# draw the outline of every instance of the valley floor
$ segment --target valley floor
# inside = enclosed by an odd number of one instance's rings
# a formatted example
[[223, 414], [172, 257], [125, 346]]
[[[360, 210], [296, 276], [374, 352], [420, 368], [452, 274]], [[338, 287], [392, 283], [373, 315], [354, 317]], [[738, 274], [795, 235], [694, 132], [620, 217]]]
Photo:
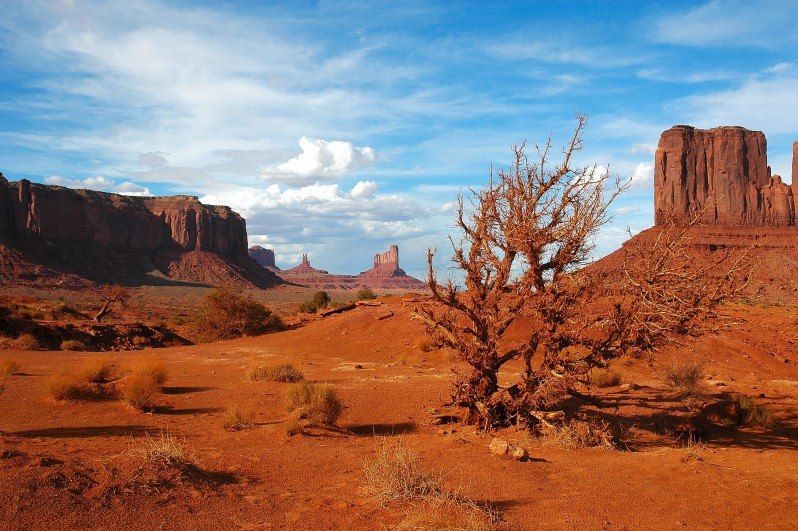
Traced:
[[[433, 424], [430, 412], [447, 401], [454, 364], [443, 351], [422, 352], [417, 345], [424, 333], [410, 311], [413, 304], [391, 296], [381, 306], [360, 308], [280, 333], [211, 344], [131, 352], [106, 353], [120, 372], [136, 357], [157, 356], [171, 372], [162, 397], [164, 407], [151, 414], [135, 412], [119, 401], [55, 402], [44, 390], [46, 380], [96, 353], [2, 351], [20, 361], [22, 373], [8, 378], [0, 398], [0, 528], [9, 529], [122, 528], [159, 529], [378, 529], [394, 527], [412, 507], [401, 502], [381, 503], [367, 490], [362, 466], [374, 459], [381, 443], [398, 440], [419, 454], [428, 470], [442, 472], [444, 482], [477, 502], [490, 502], [502, 514], [500, 526], [509, 529], [796, 529], [798, 517], [798, 311], [784, 307], [733, 306], [726, 312], [731, 321], [716, 333], [688, 340], [648, 359], [620, 360], [615, 367], [627, 384], [597, 391], [596, 414], [623, 422], [630, 434], [627, 448], [618, 450], [585, 449], [571, 450], [529, 443], [531, 459], [525, 463], [495, 457], [487, 449], [493, 435], [524, 442], [524, 433], [508, 430], [498, 434], [477, 433], [471, 426]], [[756, 397], [783, 420], [779, 429], [717, 430], [703, 443], [681, 446], [656, 430], [664, 422], [677, 423], [690, 410], [663, 383], [662, 368], [685, 358], [705, 361], [712, 395], [742, 393]], [[244, 367], [252, 358], [292, 363], [310, 380], [330, 384], [347, 407], [338, 423], [342, 430], [286, 435], [285, 395], [288, 383], [246, 381]], [[135, 488], [137, 449], [166, 433], [183, 443], [199, 468], [195, 480], [172, 488], [157, 482]], [[224, 413], [233, 403], [256, 410], [256, 426], [231, 433], [221, 426]]]

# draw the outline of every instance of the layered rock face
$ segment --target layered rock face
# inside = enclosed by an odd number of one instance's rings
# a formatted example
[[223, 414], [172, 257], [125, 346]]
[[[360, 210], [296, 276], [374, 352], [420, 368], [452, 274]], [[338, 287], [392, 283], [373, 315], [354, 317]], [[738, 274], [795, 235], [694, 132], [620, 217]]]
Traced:
[[[783, 183], [780, 176], [772, 176], [767, 161], [767, 143], [763, 133], [739, 127], [722, 127], [706, 130], [680, 125], [663, 132], [655, 157], [655, 221], [657, 225], [673, 222], [680, 225], [689, 224], [697, 215], [701, 224], [712, 226], [743, 227], [780, 227], [796, 225], [794, 188]], [[795, 159], [793, 165], [793, 183], [798, 175]]]
[[[6, 244], [22, 250], [26, 256], [56, 270], [65, 268], [82, 277], [110, 279], [121, 276], [129, 281], [144, 269], [158, 269], [162, 274], [188, 281], [207, 282], [209, 270], [217, 271], [213, 278], [223, 278], [228, 268], [233, 279], [244, 279], [251, 274], [257, 277], [253, 282], [260, 286], [279, 284], [279, 279], [271, 274], [266, 274], [248, 257], [246, 226], [244, 219], [228, 207], [204, 205], [194, 196], [148, 197], [135, 197], [32, 183], [26, 180], [10, 182], [0, 175], [0, 238]], [[187, 260], [186, 253], [198, 253]]]
[[249, 248], [249, 256], [258, 262], [261, 266], [277, 272], [280, 269], [276, 266], [274, 250], [261, 247], [257, 245]]

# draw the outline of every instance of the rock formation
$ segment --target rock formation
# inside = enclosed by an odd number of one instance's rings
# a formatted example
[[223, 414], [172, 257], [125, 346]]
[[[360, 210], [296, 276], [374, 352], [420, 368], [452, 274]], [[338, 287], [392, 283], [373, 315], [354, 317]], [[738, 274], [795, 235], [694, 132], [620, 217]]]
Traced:
[[423, 282], [408, 275], [399, 266], [399, 251], [397, 245], [391, 245], [387, 252], [375, 254], [373, 268], [363, 272], [356, 276], [332, 274], [324, 270], [313, 268], [310, 264], [307, 255], [303, 253], [301, 263], [293, 268], [278, 271], [279, 276], [289, 282], [304, 286], [325, 289], [339, 289], [343, 290], [364, 288], [394, 290], [426, 290], [428, 286]]
[[276, 266], [274, 250], [265, 248], [258, 245], [250, 247], [248, 252], [250, 257], [257, 261], [260, 265], [275, 272], [281, 270]]
[[[655, 193], [655, 221], [657, 225], [668, 223], [687, 224], [696, 216], [700, 216], [700, 223], [709, 226], [744, 227], [782, 227], [796, 225], [794, 190], [798, 189], [784, 184], [778, 175], [773, 176], [767, 163], [767, 145], [764, 133], [739, 127], [720, 127], [704, 130], [678, 124], [661, 135], [656, 155], [654, 179]], [[798, 160], [793, 160], [793, 182], [796, 182]]]
[[[279, 283], [279, 278], [261, 268], [248, 256], [246, 226], [244, 219], [228, 207], [204, 205], [194, 196], [136, 197], [38, 184], [25, 180], [10, 182], [0, 175], [0, 243], [22, 252], [26, 259], [47, 266], [50, 270], [63, 272], [94, 280], [135, 282], [148, 272], [156, 272], [176, 280], [200, 282], [233, 280], [264, 287]], [[15, 268], [3, 263], [4, 273]], [[12, 256], [11, 252], [4, 252], [2, 256]]]
[[[745, 290], [748, 296], [772, 301], [794, 303], [798, 298], [798, 231], [795, 208], [798, 195], [798, 141], [793, 146], [792, 186], [785, 185], [779, 176], [772, 176], [767, 165], [765, 136], [760, 132], [750, 131], [741, 127], [722, 127], [703, 131], [687, 126], [675, 126], [662, 134], [656, 154], [655, 169], [655, 221], [660, 226], [670, 221], [683, 226], [703, 210], [699, 225], [691, 228], [687, 238], [687, 250], [695, 267], [703, 267], [720, 261], [725, 257], [750, 251], [755, 257]], [[623, 247], [589, 266], [588, 270], [603, 273], [610, 279], [621, 270], [628, 256], [653, 248], [662, 228], [656, 226], [640, 233], [624, 243]]]

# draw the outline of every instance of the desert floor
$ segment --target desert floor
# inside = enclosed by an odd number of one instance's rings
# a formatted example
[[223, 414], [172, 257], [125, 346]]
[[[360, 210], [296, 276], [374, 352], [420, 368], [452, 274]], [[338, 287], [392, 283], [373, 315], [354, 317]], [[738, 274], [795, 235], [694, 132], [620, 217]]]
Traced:
[[[728, 320], [717, 332], [681, 341], [649, 359], [620, 359], [615, 366], [626, 384], [594, 391], [599, 400], [592, 412], [627, 427], [626, 447], [616, 450], [588, 449], [569, 450], [528, 440], [524, 433], [512, 430], [489, 434], [459, 424], [435, 425], [431, 413], [448, 399], [454, 365], [446, 351], [421, 352], [417, 344], [423, 336], [422, 326], [412, 316], [412, 303], [398, 297], [380, 298], [381, 306], [360, 308], [269, 335], [186, 347], [105, 353], [120, 373], [139, 356], [156, 356], [171, 371], [159, 409], [153, 413], [136, 412], [120, 401], [56, 402], [44, 392], [48, 377], [77, 366], [97, 353], [2, 351], [0, 358], [13, 357], [21, 363], [21, 374], [9, 377], [0, 399], [0, 527], [5, 529], [126, 528], [210, 529], [215, 528], [378, 529], [394, 527], [413, 508], [410, 502], [380, 502], [367, 490], [363, 469], [383, 444], [398, 441], [418, 453], [429, 470], [441, 474], [445, 484], [477, 502], [489, 502], [501, 514], [501, 527], [509, 529], [687, 528], [794, 529], [798, 526], [798, 309], [738, 304], [723, 310]], [[679, 444], [662, 427], [678, 427], [692, 406], [675, 397], [662, 378], [663, 367], [687, 359], [704, 361], [708, 372], [707, 392], [718, 397], [741, 393], [756, 397], [782, 419], [777, 430], [714, 428], [703, 443]], [[253, 359], [291, 362], [310, 380], [332, 385], [346, 406], [337, 430], [312, 430], [304, 435], [286, 435], [285, 383], [247, 381], [244, 367]], [[193, 478], [137, 488], [141, 473], [138, 450], [150, 440], [169, 434], [183, 444], [198, 468]], [[520, 462], [493, 456], [487, 447], [495, 435], [528, 445], [531, 460]], [[256, 411], [256, 426], [231, 433], [221, 426], [226, 409], [234, 404]], [[509, 382], [515, 366], [502, 376]]]

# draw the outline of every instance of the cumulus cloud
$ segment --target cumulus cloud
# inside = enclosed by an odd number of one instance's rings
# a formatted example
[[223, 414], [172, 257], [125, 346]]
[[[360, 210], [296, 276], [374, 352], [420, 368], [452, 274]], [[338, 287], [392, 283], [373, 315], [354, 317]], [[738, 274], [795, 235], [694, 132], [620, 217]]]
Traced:
[[318, 181], [335, 179], [344, 175], [349, 172], [372, 164], [376, 158], [376, 151], [370, 147], [357, 147], [347, 141], [329, 141], [321, 139], [313, 139], [303, 136], [299, 141], [301, 153], [273, 169], [262, 172], [261, 177], [267, 180], [298, 185], [307, 184]]
[[262, 188], [247, 186], [236, 187], [203, 196], [200, 201], [212, 204], [227, 204], [246, 217], [250, 233], [282, 243], [313, 243], [325, 238], [344, 239], [371, 238], [401, 238], [428, 233], [423, 224], [428, 214], [422, 205], [404, 196], [376, 194], [377, 185], [370, 181], [361, 181], [350, 190], [344, 190], [337, 184], [316, 184], [295, 188], [282, 188], [278, 183]]
[[150, 190], [131, 181], [118, 182], [114, 181], [102, 176], [89, 177], [84, 179], [70, 179], [55, 175], [44, 178], [46, 184], [62, 186], [70, 188], [96, 190], [134, 196], [147, 196], [151, 195]]
[[631, 188], [650, 188], [653, 183], [653, 176], [654, 168], [652, 163], [648, 162], [644, 162], [636, 165], [632, 174], [630, 184]]
[[355, 185], [350, 192], [350, 196], [357, 198], [372, 198], [377, 190], [377, 186], [376, 182], [372, 181], [358, 181]]

